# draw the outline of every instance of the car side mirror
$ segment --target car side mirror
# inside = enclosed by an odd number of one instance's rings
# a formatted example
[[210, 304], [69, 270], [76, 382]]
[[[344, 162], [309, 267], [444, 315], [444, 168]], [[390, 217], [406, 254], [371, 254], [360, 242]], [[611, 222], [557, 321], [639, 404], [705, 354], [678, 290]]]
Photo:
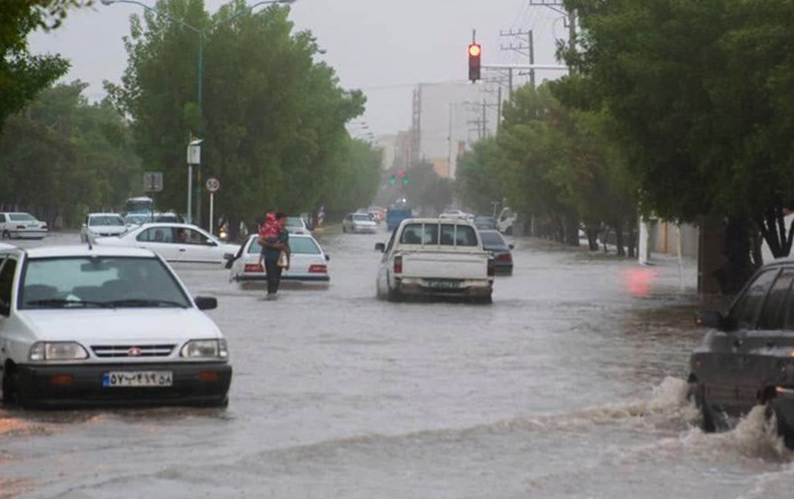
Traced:
[[330, 255], [326, 254], [325, 255], [325, 259], [326, 261], [330, 261]]
[[215, 297], [199, 296], [194, 298], [195, 304], [199, 310], [211, 310], [217, 308], [217, 300]]
[[722, 315], [722, 314], [716, 311], [700, 311], [696, 313], [695, 319], [695, 323], [698, 327], [713, 328], [721, 330], [725, 329], [726, 324], [726, 320]]
[[385, 252], [385, 244], [381, 242], [375, 244], [375, 249], [376, 251]]

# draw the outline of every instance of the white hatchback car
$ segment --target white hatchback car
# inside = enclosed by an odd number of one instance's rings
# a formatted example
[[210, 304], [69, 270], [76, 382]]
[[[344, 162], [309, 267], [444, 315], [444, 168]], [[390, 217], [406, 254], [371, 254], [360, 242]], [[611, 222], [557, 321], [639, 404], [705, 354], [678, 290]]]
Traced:
[[[290, 268], [282, 273], [282, 280], [312, 283], [326, 283], [330, 281], [327, 263], [330, 258], [323, 250], [319, 243], [310, 234], [290, 234], [289, 239], [291, 254]], [[265, 282], [267, 278], [264, 266], [258, 263], [261, 248], [257, 241], [258, 235], [251, 235], [230, 264], [230, 279], [241, 283], [250, 282]]]
[[376, 233], [378, 229], [378, 224], [369, 213], [351, 213], [346, 215], [342, 224], [343, 232], [348, 233]]
[[179, 278], [165, 262], [150, 251], [132, 248], [72, 246], [31, 248], [0, 248], [0, 374], [2, 378], [3, 403], [31, 407], [118, 404], [197, 405], [226, 406], [232, 373], [226, 341], [217, 326], [201, 311], [216, 308], [217, 300], [211, 297], [191, 297]]
[[87, 216], [81, 228], [80, 238], [82, 242], [87, 242], [98, 237], [104, 237], [117, 236], [125, 232], [128, 228], [124, 219], [121, 215], [113, 213], [92, 213]]
[[118, 237], [95, 238], [94, 244], [101, 245], [135, 247], [148, 249], [163, 257], [167, 262], [221, 264], [236, 254], [241, 249], [239, 245], [223, 243], [202, 229], [194, 225], [178, 223], [148, 223], [131, 229]]
[[44, 222], [40, 221], [28, 213], [20, 212], [2, 212], [0, 215], [0, 236], [3, 239], [18, 238], [29, 238], [42, 239], [48, 234], [48, 225]]

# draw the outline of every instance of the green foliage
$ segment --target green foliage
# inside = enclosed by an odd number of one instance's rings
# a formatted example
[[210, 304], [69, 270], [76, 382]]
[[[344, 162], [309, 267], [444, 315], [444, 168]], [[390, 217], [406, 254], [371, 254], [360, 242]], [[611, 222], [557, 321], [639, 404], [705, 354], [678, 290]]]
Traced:
[[30, 55], [27, 46], [27, 37], [35, 28], [52, 29], [57, 28], [65, 17], [68, 8], [91, 5], [91, 0], [13, 0], [4, 2], [0, 10], [0, 131], [7, 117], [19, 111], [42, 90], [48, 87], [68, 70], [69, 64], [59, 56], [45, 55]]
[[108, 102], [92, 105], [81, 95], [88, 84], [76, 81], [46, 90], [21, 113], [9, 117], [4, 135], [0, 139], [0, 177], [4, 179], [0, 186], [0, 202], [8, 206], [17, 206], [44, 214], [51, 221], [58, 215], [62, 216], [66, 225], [75, 226], [86, 212], [100, 208], [113, 209], [119, 205], [141, 181], [140, 170], [131, 150], [129, 129]]
[[612, 116], [621, 152], [625, 155], [630, 174], [636, 179], [644, 207], [668, 219], [689, 220], [708, 214], [757, 221], [776, 256], [788, 254], [792, 239], [781, 226], [784, 209], [794, 205], [794, 152], [790, 138], [794, 132], [794, 99], [790, 90], [794, 79], [794, 4], [785, 0], [724, 0], [708, 2], [690, 2], [675, 0], [593, 2], [584, 0], [568, 0], [565, 7], [578, 9], [583, 30], [579, 53], [565, 53], [578, 74], [558, 86], [558, 95], [569, 105], [597, 110], [604, 109]]
[[[294, 32], [288, 8], [273, 6], [253, 14], [243, 1], [235, 1], [222, 7], [213, 17], [207, 13], [202, 0], [159, 1], [154, 8], [168, 15], [158, 15], [147, 9], [143, 19], [132, 17], [130, 36], [125, 39], [129, 62], [121, 87], [107, 86], [116, 104], [132, 117], [140, 156], [148, 170], [164, 171], [164, 188], [159, 205], [173, 207], [185, 206], [185, 146], [191, 136], [203, 138], [201, 171], [217, 176], [223, 184], [223, 193], [216, 198], [217, 212], [237, 219], [252, 220], [266, 210], [309, 211], [324, 203], [330, 205], [367, 204], [374, 194], [370, 170], [374, 152], [351, 142], [344, 124], [363, 112], [365, 99], [360, 91], [343, 91], [333, 69], [314, 59], [319, 49], [310, 32]], [[202, 39], [203, 67], [201, 102], [197, 102], [198, 56]]]
[[411, 206], [424, 209], [429, 211], [440, 212], [446, 207], [452, 204], [452, 196], [453, 190], [452, 183], [449, 179], [440, 177], [431, 164], [421, 163], [405, 170], [405, 175], [402, 179], [398, 178], [396, 189], [401, 193], [398, 197], [405, 197]]

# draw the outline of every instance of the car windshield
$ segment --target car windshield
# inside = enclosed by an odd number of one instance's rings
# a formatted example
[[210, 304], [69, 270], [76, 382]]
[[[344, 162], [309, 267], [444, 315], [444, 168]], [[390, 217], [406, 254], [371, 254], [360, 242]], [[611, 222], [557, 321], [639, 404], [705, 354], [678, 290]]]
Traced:
[[505, 247], [507, 246], [502, 236], [497, 232], [482, 231], [480, 235], [484, 246], [495, 247]]
[[371, 219], [370, 215], [366, 214], [354, 214], [353, 216], [353, 220], [356, 221], [371, 221]]
[[112, 215], [99, 215], [95, 216], [91, 216], [89, 219], [88, 224], [90, 226], [121, 226], [125, 225], [124, 220], [120, 216]]
[[[289, 239], [290, 252], [293, 254], [302, 254], [319, 255], [321, 252], [317, 243], [311, 237], [299, 237], [291, 236]], [[250, 254], [257, 254], [261, 252], [261, 247], [258, 243], [256, 238], [253, 238], [247, 252]]]
[[412, 223], [405, 226], [400, 241], [403, 244], [414, 244], [460, 246], [477, 246], [477, 239], [473, 228], [467, 225], [447, 224], [437, 224], [433, 223], [427, 224]]
[[9, 219], [12, 221], [36, 221], [37, 219], [31, 215], [26, 213], [11, 213], [13, 214], [9, 214]]
[[18, 309], [149, 307], [190, 307], [190, 302], [172, 274], [159, 259], [153, 258], [115, 257], [71, 257], [37, 258], [27, 260], [20, 289]]
[[139, 225], [144, 223], [150, 220], [151, 216], [150, 214], [138, 214], [134, 215], [128, 215], [124, 218], [125, 224], [135, 224]]

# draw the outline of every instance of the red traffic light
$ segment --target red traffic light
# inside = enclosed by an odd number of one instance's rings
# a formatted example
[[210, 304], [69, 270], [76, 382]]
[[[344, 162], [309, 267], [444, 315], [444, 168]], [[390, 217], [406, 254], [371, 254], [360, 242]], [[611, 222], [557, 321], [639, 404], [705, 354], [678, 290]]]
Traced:
[[469, 78], [473, 83], [481, 78], [481, 45], [476, 43], [471, 43], [468, 48], [469, 70]]

